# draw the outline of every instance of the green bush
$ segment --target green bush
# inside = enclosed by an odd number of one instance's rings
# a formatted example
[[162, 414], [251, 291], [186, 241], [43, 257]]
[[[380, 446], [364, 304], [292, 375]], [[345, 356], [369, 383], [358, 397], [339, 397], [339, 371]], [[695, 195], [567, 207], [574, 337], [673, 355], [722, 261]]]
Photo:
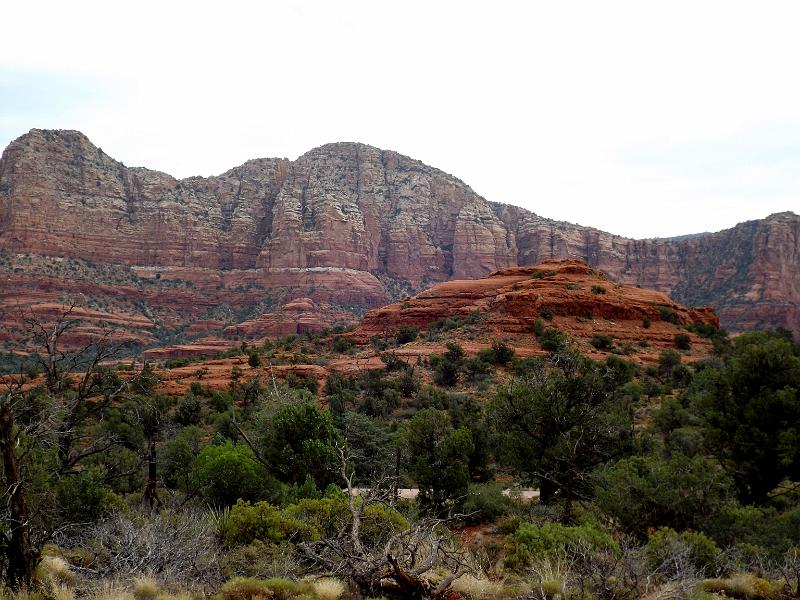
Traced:
[[290, 600], [294, 598], [307, 600], [315, 597], [312, 584], [308, 582], [293, 582], [289, 580], [277, 578], [265, 580], [251, 578], [237, 577], [225, 583], [220, 589], [219, 595], [222, 600]]
[[249, 447], [228, 441], [224, 445], [208, 446], [198, 455], [193, 467], [193, 479], [200, 484], [202, 495], [206, 501], [215, 506], [233, 505], [238, 499], [251, 500], [258, 500], [264, 497], [268, 490], [265, 484], [269, 479], [266, 470], [255, 458]]
[[649, 536], [645, 551], [645, 558], [649, 568], [654, 571], [668, 564], [675, 554], [687, 549], [692, 564], [706, 576], [712, 576], [717, 573], [722, 554], [715, 542], [702, 533], [687, 531], [679, 533], [669, 528], [660, 528]]
[[252, 351], [254, 352], [249, 353], [248, 360], [248, 365], [252, 368], [258, 368], [261, 364], [261, 358], [258, 352]]
[[687, 334], [683, 333], [679, 333], [674, 336], [674, 341], [675, 347], [681, 350], [689, 350], [691, 347], [691, 337]]
[[591, 288], [591, 292], [594, 294], [606, 294], [607, 290], [603, 287], [598, 285], [592, 285]]
[[621, 460], [597, 475], [599, 483], [595, 491], [598, 506], [615, 520], [627, 532], [641, 536], [651, 527], [668, 526], [679, 530], [700, 528], [707, 524], [708, 520], [730, 501], [733, 487], [731, 479], [715, 462], [700, 455], [690, 458], [681, 454], [675, 454], [666, 459], [656, 456], [635, 456]]
[[537, 318], [535, 322], [534, 321], [533, 331], [537, 338], [541, 338], [545, 332], [545, 323], [541, 318]]
[[531, 564], [534, 558], [554, 557], [560, 552], [576, 546], [587, 546], [592, 550], [606, 550], [619, 553], [619, 546], [609, 533], [596, 528], [590, 525], [570, 526], [549, 522], [540, 526], [528, 523], [522, 524], [510, 537], [511, 546], [504, 561], [504, 565], [510, 570], [520, 572]]
[[462, 347], [456, 343], [448, 341], [447, 345], [448, 351], [443, 355], [432, 355], [430, 360], [434, 373], [434, 381], [439, 385], [446, 387], [454, 387], [458, 382], [464, 362], [465, 353]]
[[251, 544], [255, 540], [276, 543], [287, 541], [308, 541], [319, 539], [321, 533], [313, 525], [290, 514], [284, 512], [268, 503], [263, 501], [253, 504], [240, 500], [231, 507], [229, 515], [222, 522], [220, 526], [219, 535], [227, 546], [231, 547]]
[[509, 514], [513, 508], [513, 501], [502, 494], [502, 487], [496, 483], [470, 484], [466, 498], [463, 502], [461, 512], [467, 516], [466, 521], [471, 524], [492, 523]]
[[610, 350], [614, 345], [614, 340], [611, 336], [604, 334], [594, 334], [590, 342], [593, 347], [599, 350]]
[[398, 345], [409, 343], [416, 340], [419, 335], [420, 328], [412, 325], [405, 325], [401, 326], [396, 335], [396, 340]]
[[659, 306], [659, 316], [662, 321], [671, 323], [677, 325], [679, 321], [677, 313], [671, 308], [667, 306]]
[[408, 520], [400, 513], [396, 510], [388, 506], [380, 504], [372, 504], [365, 507], [362, 516], [362, 539], [368, 545], [373, 546], [381, 546], [385, 544], [392, 535], [407, 530], [410, 526]]
[[567, 345], [569, 337], [558, 329], [549, 328], [544, 330], [543, 334], [539, 337], [539, 341], [542, 348], [547, 351], [552, 352], [558, 351]]
[[330, 483], [339, 482], [337, 445], [342, 443], [341, 437], [336, 429], [329, 411], [321, 409], [314, 402], [303, 402], [296, 404], [288, 404], [280, 407], [270, 419], [263, 423], [262, 454], [274, 473], [284, 482], [299, 484], [304, 482], [309, 475], [313, 478], [320, 489], [324, 488]]
[[493, 340], [491, 349], [493, 358], [492, 362], [497, 365], [504, 366], [511, 362], [514, 358], [515, 354], [515, 350], [502, 341], [498, 340]]
[[185, 426], [192, 425], [197, 425], [202, 421], [203, 405], [199, 397], [191, 392], [187, 392], [180, 400], [174, 414], [174, 418], [177, 423]]
[[714, 326], [710, 324], [704, 323], [692, 323], [686, 326], [687, 330], [705, 338], [710, 338], [719, 333], [719, 329]]
[[740, 548], [757, 547], [767, 550], [775, 557], [796, 545], [800, 537], [800, 507], [791, 508], [781, 513], [774, 507], [741, 506], [732, 504], [725, 507], [708, 522], [704, 529], [718, 544], [726, 546], [735, 546]]
[[339, 335], [333, 336], [332, 344], [332, 348], [334, 352], [341, 353], [346, 353], [354, 347], [355, 343], [351, 338]]
[[58, 480], [55, 489], [55, 498], [59, 511], [63, 517], [72, 522], [80, 522], [87, 523], [96, 521], [113, 509], [118, 509], [121, 503], [120, 499], [105, 485], [104, 469], [97, 466], [92, 466], [82, 471]]
[[488, 349], [484, 349], [476, 358], [465, 360], [463, 364], [463, 370], [467, 380], [471, 383], [479, 383], [489, 378], [493, 372], [493, 366], [480, 354], [484, 352], [492, 352]]
[[305, 377], [301, 377], [293, 373], [288, 373], [286, 379], [286, 384], [290, 389], [307, 390], [313, 394], [317, 394], [319, 385], [315, 377], [311, 375]]
[[682, 360], [681, 356], [678, 352], [668, 349], [660, 352], [659, 357], [659, 370], [661, 374], [671, 376], [674, 367], [680, 365]]

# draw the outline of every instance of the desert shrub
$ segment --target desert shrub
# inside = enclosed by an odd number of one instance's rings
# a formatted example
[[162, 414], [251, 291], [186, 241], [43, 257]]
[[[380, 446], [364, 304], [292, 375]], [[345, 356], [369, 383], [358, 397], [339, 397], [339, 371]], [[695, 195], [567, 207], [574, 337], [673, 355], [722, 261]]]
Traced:
[[679, 530], [700, 528], [730, 500], [732, 489], [732, 481], [715, 462], [700, 455], [690, 458], [680, 454], [675, 454], [665, 460], [657, 456], [637, 456], [624, 459], [597, 474], [599, 483], [595, 491], [598, 506], [608, 514], [627, 532], [641, 536], [651, 527], [662, 525]]
[[509, 514], [513, 509], [513, 501], [502, 494], [502, 488], [499, 484], [493, 482], [481, 484], [470, 484], [467, 495], [462, 504], [461, 512], [467, 515], [466, 521], [473, 524], [484, 523], [492, 523]]
[[677, 313], [671, 308], [667, 306], [659, 306], [659, 316], [662, 321], [671, 323], [677, 325], [679, 321]]
[[253, 351], [249, 353], [248, 358], [248, 365], [252, 368], [258, 368], [261, 364], [261, 358], [258, 352]]
[[180, 424], [185, 426], [192, 425], [196, 425], [200, 423], [202, 419], [203, 405], [199, 397], [191, 392], [187, 392], [180, 400], [175, 410], [174, 417], [175, 421]]
[[594, 294], [605, 294], [607, 290], [603, 287], [598, 285], [592, 285], [591, 288], [591, 292]]
[[351, 338], [339, 335], [333, 337], [331, 346], [333, 350], [338, 353], [346, 353], [354, 347], [355, 343]]
[[271, 465], [271, 471], [283, 481], [290, 483], [303, 483], [309, 474], [315, 481], [319, 488], [324, 488], [330, 483], [339, 483], [337, 445], [342, 443], [340, 435], [336, 429], [330, 411], [320, 409], [314, 402], [303, 402], [283, 405], [262, 424], [261, 452], [267, 464]]
[[183, 367], [191, 364], [191, 360], [187, 358], [172, 358], [174, 359], [169, 359], [165, 361], [164, 366], [167, 369], [173, 369]]
[[662, 375], [671, 376], [673, 368], [681, 364], [681, 356], [678, 352], [668, 349], [659, 353], [659, 370]]
[[533, 327], [533, 331], [537, 338], [541, 338], [545, 332], [545, 325], [544, 321], [539, 317], [534, 323]]
[[646, 318], [643, 318], [642, 323], [643, 328], [648, 329], [649, 329], [651, 325], [651, 321], [648, 317], [644, 317]]
[[311, 525], [263, 501], [253, 504], [240, 500], [231, 507], [229, 515], [222, 522], [219, 529], [219, 535], [228, 547], [252, 544], [255, 540], [276, 543], [287, 541], [307, 541], [319, 538], [320, 532]]
[[719, 332], [719, 329], [710, 324], [706, 323], [692, 323], [686, 326], [687, 330], [705, 338], [710, 338]]
[[215, 412], [221, 413], [230, 409], [233, 404], [233, 399], [230, 393], [222, 391], [214, 391], [211, 396], [210, 403]]
[[288, 373], [286, 379], [287, 386], [292, 389], [302, 389], [307, 390], [313, 394], [317, 394], [319, 385], [316, 379], [311, 375], [305, 377], [301, 377], [293, 373]]
[[611, 336], [604, 334], [594, 334], [590, 342], [593, 347], [599, 350], [608, 350], [614, 347], [614, 340]]
[[691, 337], [687, 334], [683, 333], [679, 333], [674, 336], [674, 343], [675, 347], [681, 350], [689, 350], [691, 347]]
[[107, 486], [105, 470], [99, 466], [92, 465], [85, 468], [81, 471], [58, 480], [55, 486], [55, 498], [59, 513], [65, 518], [73, 522], [93, 523], [113, 510], [119, 508], [121, 503], [120, 498]]
[[477, 323], [480, 319], [480, 313], [476, 312], [472, 312], [464, 316], [454, 316], [440, 319], [432, 323], [428, 326], [428, 332], [429, 336], [434, 336], [441, 332], [449, 331]]
[[408, 398], [413, 396], [418, 391], [420, 384], [419, 378], [415, 376], [412, 370], [405, 370], [396, 381], [398, 391], [403, 397]]
[[465, 353], [463, 349], [459, 344], [452, 342], [447, 342], [448, 351], [443, 355], [432, 355], [430, 359], [434, 374], [434, 381], [439, 385], [446, 387], [453, 387], [458, 383], [463, 365]]
[[357, 392], [358, 388], [358, 383], [353, 377], [347, 377], [333, 371], [326, 380], [324, 389], [326, 397], [328, 396], [345, 392]]
[[645, 559], [649, 568], [654, 571], [665, 567], [675, 556], [685, 553], [692, 566], [706, 576], [712, 576], [716, 574], [721, 562], [722, 554], [715, 542], [702, 533], [687, 531], [679, 533], [669, 528], [661, 528], [649, 535], [645, 550]]
[[286, 579], [278, 578], [263, 580], [252, 578], [237, 577], [228, 581], [220, 588], [219, 595], [222, 600], [291, 600], [295, 598], [314, 598], [313, 585], [309, 582], [294, 582]]
[[515, 353], [514, 349], [509, 346], [504, 342], [500, 340], [493, 340], [491, 349], [492, 353], [493, 363], [502, 366], [506, 365], [513, 360]]
[[382, 504], [370, 504], [363, 509], [361, 528], [364, 543], [373, 546], [380, 546], [384, 545], [390, 536], [408, 529], [410, 525], [408, 521], [403, 515], [393, 508]]
[[730, 504], [718, 512], [707, 524], [704, 529], [718, 544], [726, 546], [747, 547], [760, 547], [771, 553], [774, 557], [792, 548], [800, 537], [800, 508], [793, 508], [780, 513], [775, 507], [740, 506], [736, 504]]
[[180, 430], [169, 439], [158, 455], [158, 470], [166, 486], [175, 489], [189, 490], [192, 473], [192, 463], [202, 449], [203, 444], [201, 440], [205, 434], [199, 427], [190, 426]]
[[78, 546], [83, 548], [91, 558], [91, 570], [96, 576], [111, 579], [122, 577], [144, 576], [156, 573], [164, 580], [176, 583], [188, 582], [192, 583], [217, 581], [219, 569], [214, 525], [208, 514], [188, 511], [176, 512], [166, 510], [156, 513], [142, 513], [132, 510], [116, 512], [97, 525], [83, 530]]
[[[207, 396], [210, 394], [210, 390], [205, 387], [198, 381], [194, 381], [190, 383], [189, 389], [189, 393], [193, 394], [196, 396]], [[197, 377], [201, 378], [209, 371], [205, 366], [204, 368], [199, 370], [194, 375], [201, 374]]]
[[294, 552], [294, 545], [289, 542], [277, 544], [255, 540], [251, 544], [229, 548], [222, 554], [220, 567], [224, 577], [228, 578], [239, 576], [261, 578], [288, 577], [294, 578], [300, 575], [300, 566], [297, 562]]
[[593, 550], [605, 550], [615, 552], [619, 552], [619, 545], [610, 534], [591, 525], [567, 526], [557, 523], [547, 523], [540, 525], [526, 523], [521, 525], [510, 537], [511, 546], [504, 561], [505, 566], [510, 570], [520, 572], [530, 565], [534, 558], [556, 557], [558, 553], [580, 546]]
[[781, 586], [768, 580], [756, 576], [752, 574], [736, 574], [731, 577], [707, 579], [702, 582], [703, 591], [714, 594], [716, 598], [722, 597], [744, 600], [777, 600], [787, 597], [782, 594]]
[[478, 383], [485, 380], [491, 376], [493, 372], [493, 368], [492, 365], [479, 355], [475, 358], [465, 360], [463, 364], [463, 370], [467, 380], [471, 383]]
[[567, 345], [568, 340], [568, 336], [559, 330], [552, 328], [544, 329], [543, 335], [539, 336], [539, 341], [542, 348], [543, 349], [550, 352], [555, 352], [561, 349]]
[[392, 352], [384, 352], [380, 354], [380, 358], [385, 366], [384, 368], [387, 373], [398, 371], [410, 371], [412, 367], [404, 360]]
[[405, 325], [401, 326], [396, 335], [396, 340], [398, 345], [409, 343], [417, 339], [420, 331], [419, 327], [411, 325]]
[[540, 314], [541, 318], [546, 320], [548, 321], [552, 321], [554, 317], [554, 314], [552, 310], [548, 308], [546, 308], [542, 310], [541, 309]]
[[685, 365], [681, 364], [673, 367], [670, 376], [670, 383], [676, 388], [683, 388], [689, 385], [692, 380], [692, 371]]
[[194, 463], [192, 478], [201, 486], [201, 494], [206, 501], [215, 506], [233, 505], [238, 499], [251, 500], [258, 500], [268, 495], [268, 475], [264, 467], [255, 458], [249, 447], [228, 441], [222, 445], [211, 445], [203, 449]]

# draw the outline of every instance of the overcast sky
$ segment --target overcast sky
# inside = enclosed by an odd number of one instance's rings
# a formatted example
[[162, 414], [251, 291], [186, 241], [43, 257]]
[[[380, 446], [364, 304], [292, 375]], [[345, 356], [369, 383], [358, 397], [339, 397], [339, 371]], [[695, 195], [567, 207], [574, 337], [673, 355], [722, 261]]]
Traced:
[[316, 146], [333, 141], [357, 141], [404, 153], [461, 178], [489, 200], [521, 205], [541, 215], [636, 237], [668, 236], [730, 227], [742, 221], [800, 207], [800, 3], [759, 1], [504, 2], [382, 1], [182, 2], [23, 1], [3, 5], [0, 41], [0, 147], [34, 127], [80, 129], [112, 156], [130, 166], [144, 166], [180, 176], [218, 174], [253, 157], [275, 156], [294, 158]]

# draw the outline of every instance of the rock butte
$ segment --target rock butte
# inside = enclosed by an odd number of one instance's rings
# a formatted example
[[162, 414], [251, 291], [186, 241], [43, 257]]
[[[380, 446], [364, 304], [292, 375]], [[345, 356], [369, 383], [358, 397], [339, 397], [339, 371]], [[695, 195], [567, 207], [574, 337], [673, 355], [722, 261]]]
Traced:
[[[125, 321], [113, 325], [146, 345], [158, 331], [189, 331], [191, 335], [222, 334], [221, 329], [245, 321], [235, 335], [261, 334], [335, 323], [345, 310], [372, 308], [438, 282], [485, 277], [495, 271], [555, 258], [579, 258], [617, 281], [667, 293], [677, 303], [714, 306], [724, 326], [734, 330], [781, 325], [800, 333], [800, 216], [788, 212], [741, 224], [726, 231], [667, 239], [634, 240], [575, 225], [549, 220], [518, 207], [486, 201], [456, 178], [397, 153], [354, 143], [322, 145], [296, 159], [255, 159], [215, 177], [174, 178], [162, 172], [126, 166], [108, 156], [77, 131], [33, 129], [7, 146], [0, 161], [0, 307], [60, 301], [65, 295], [86, 297], [90, 304]], [[304, 317], [266, 317], [297, 298], [309, 298], [320, 311], [306, 311]]]
[[[691, 350], [682, 352], [683, 363], [708, 358], [712, 348], [709, 341], [685, 330], [684, 326], [694, 324], [720, 325], [714, 310], [707, 308], [686, 308], [672, 301], [663, 293], [616, 283], [579, 260], [547, 260], [534, 267], [504, 269], [480, 280], [457, 280], [435, 285], [416, 296], [369, 312], [358, 327], [348, 335], [359, 344], [354, 354], [335, 357], [324, 364], [261, 365], [255, 368], [248, 366], [246, 356], [219, 358], [162, 372], [163, 390], [170, 395], [181, 395], [203, 370], [202, 384], [211, 389], [227, 389], [234, 365], [242, 370], [242, 381], [258, 377], [283, 381], [289, 374], [316, 379], [322, 388], [327, 377], [334, 373], [355, 377], [366, 371], [383, 368], [384, 363], [371, 344], [373, 338], [392, 339], [401, 326], [410, 325], [424, 328], [441, 319], [477, 314], [474, 324], [448, 331], [443, 339], [428, 341], [424, 335], [414, 342], [387, 350], [398, 358], [412, 364], [433, 354], [443, 354], [447, 349], [444, 341], [458, 341], [470, 357], [489, 347], [494, 339], [503, 339], [521, 358], [545, 355], [533, 331], [535, 322], [541, 318], [546, 326], [556, 328], [568, 334], [582, 353], [601, 361], [611, 352], [597, 350], [589, 342], [596, 333], [612, 336], [617, 349], [627, 348], [625, 359], [641, 364], [656, 363], [662, 350], [674, 348], [676, 333], [687, 333], [691, 339]], [[674, 312], [677, 323], [662, 321], [662, 307]]]
[[[548, 260], [534, 267], [520, 267], [502, 270], [480, 280], [456, 280], [436, 285], [414, 297], [369, 312], [352, 335], [363, 342], [375, 336], [385, 338], [393, 336], [404, 324], [426, 329], [433, 323], [449, 317], [464, 317], [471, 314], [479, 315], [485, 343], [497, 338], [504, 338], [519, 349], [539, 347], [533, 332], [537, 319], [543, 326], [559, 329], [583, 345], [583, 351], [588, 354], [598, 354], [588, 342], [597, 334], [610, 335], [619, 345], [630, 344], [633, 358], [644, 361], [655, 360], [662, 349], [674, 347], [674, 334], [684, 332], [680, 325], [703, 324], [719, 327], [719, 320], [712, 308], [686, 308], [674, 302], [663, 293], [613, 282], [604, 274], [577, 260], [560, 260]], [[698, 336], [689, 334], [699, 355], [708, 354], [710, 344]], [[674, 312], [678, 325], [662, 320], [663, 308]], [[648, 342], [646, 347], [638, 346], [641, 341]]]

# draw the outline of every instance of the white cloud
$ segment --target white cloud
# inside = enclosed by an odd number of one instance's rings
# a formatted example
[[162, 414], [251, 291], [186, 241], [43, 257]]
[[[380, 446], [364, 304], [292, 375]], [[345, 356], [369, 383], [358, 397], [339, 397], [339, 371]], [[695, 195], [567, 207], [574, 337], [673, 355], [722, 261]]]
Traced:
[[[482, 2], [151, 2], [28, 2], [4, 7], [5, 29], [0, 41], [0, 71], [24, 79], [22, 88], [48, 94], [47, 101], [24, 111], [12, 97], [0, 98], [0, 145], [33, 126], [80, 128], [109, 153], [127, 164], [148, 166], [180, 176], [218, 173], [255, 156], [296, 156], [324, 142], [354, 140], [401, 151], [460, 177], [489, 199], [526, 206], [540, 214], [634, 236], [668, 235], [718, 229], [781, 210], [799, 210], [800, 80], [796, 76], [800, 6], [793, 2]], [[70, 87], [94, 93], [69, 93]]]

